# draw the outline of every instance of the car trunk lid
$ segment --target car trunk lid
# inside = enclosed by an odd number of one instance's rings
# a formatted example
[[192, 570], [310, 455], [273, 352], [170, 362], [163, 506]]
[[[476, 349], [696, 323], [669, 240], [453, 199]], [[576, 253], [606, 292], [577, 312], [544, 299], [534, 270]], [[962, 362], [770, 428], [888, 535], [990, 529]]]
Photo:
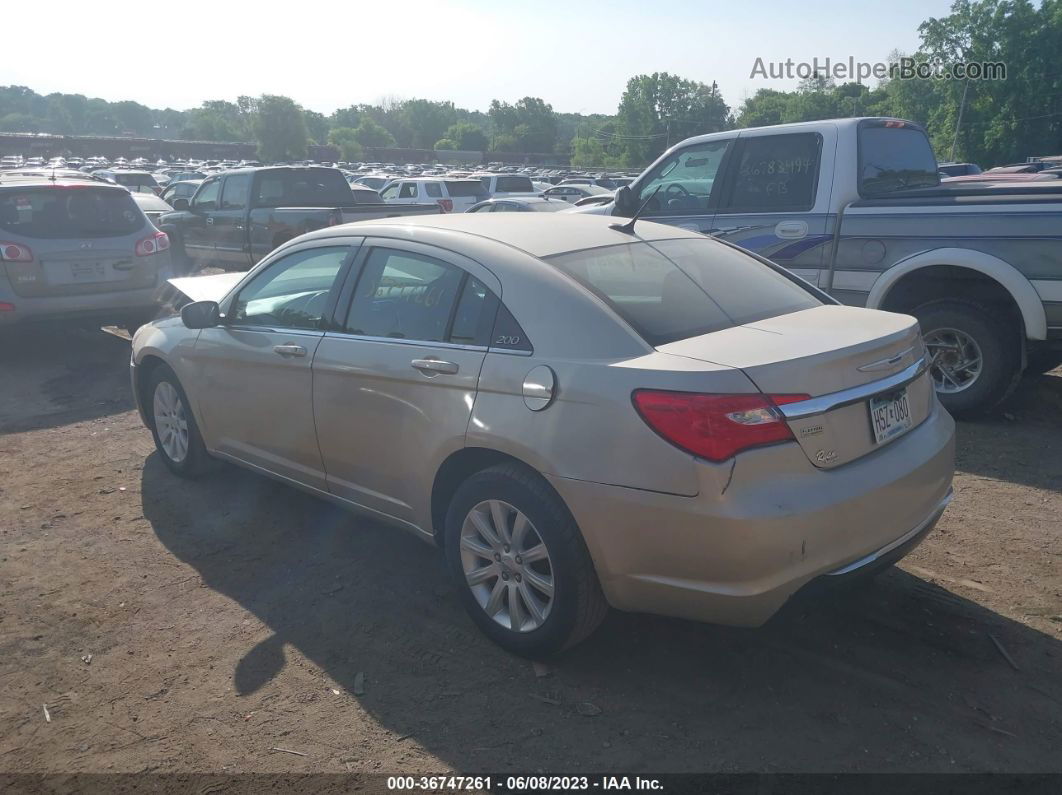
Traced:
[[[924, 352], [916, 319], [909, 316], [828, 304], [662, 345], [660, 351], [741, 369], [763, 393], [777, 395], [806, 394], [810, 399], [781, 406], [796, 439], [812, 463], [819, 468], [833, 468], [855, 460], [894, 440], [929, 417], [935, 397], [922, 363]], [[879, 425], [877, 432], [873, 423], [876, 409]]]

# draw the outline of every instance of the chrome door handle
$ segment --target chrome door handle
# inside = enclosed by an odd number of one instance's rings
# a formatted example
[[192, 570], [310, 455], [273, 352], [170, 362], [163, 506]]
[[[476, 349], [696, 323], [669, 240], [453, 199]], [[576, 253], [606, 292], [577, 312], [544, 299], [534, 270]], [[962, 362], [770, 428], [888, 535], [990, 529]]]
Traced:
[[306, 348], [295, 344], [283, 344], [274, 346], [273, 351], [281, 356], [290, 357], [300, 357], [305, 356], [307, 352]]
[[429, 358], [427, 359], [416, 359], [411, 362], [412, 367], [428, 375], [443, 374], [456, 374], [459, 370], [459, 366], [457, 363]]
[[213, 225], [214, 221], [213, 217], [207, 217], [205, 221], [206, 225]]

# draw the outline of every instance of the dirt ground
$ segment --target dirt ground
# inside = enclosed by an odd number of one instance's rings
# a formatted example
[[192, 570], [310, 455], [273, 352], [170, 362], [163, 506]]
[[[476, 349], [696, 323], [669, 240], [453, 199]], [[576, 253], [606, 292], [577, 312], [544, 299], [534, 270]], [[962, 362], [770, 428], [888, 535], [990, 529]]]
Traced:
[[994, 419], [960, 425], [956, 499], [934, 534], [897, 569], [858, 593], [796, 602], [760, 630], [729, 629], [615, 612], [593, 639], [558, 660], [547, 677], [486, 641], [466, 618], [431, 546], [233, 467], [191, 484], [167, 473], [130, 404], [127, 341], [106, 333], [72, 332], [19, 337], [0, 357], [0, 771], [423, 772], [641, 772], [1062, 771], [1062, 373], [1026, 379], [1016, 400]]

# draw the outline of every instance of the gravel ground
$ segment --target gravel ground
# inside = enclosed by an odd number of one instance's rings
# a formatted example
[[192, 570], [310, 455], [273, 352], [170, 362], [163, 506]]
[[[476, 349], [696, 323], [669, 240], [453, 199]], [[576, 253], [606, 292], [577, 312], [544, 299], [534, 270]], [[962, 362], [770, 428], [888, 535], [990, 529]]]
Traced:
[[614, 612], [598, 634], [542, 671], [499, 650], [478, 634], [461, 610], [435, 550], [410, 537], [232, 467], [192, 484], [169, 475], [132, 407], [128, 386], [128, 342], [110, 334], [68, 331], [29, 337], [2, 348], [0, 387], [0, 772], [299, 772], [586, 771], [645, 772], [1062, 771], [1062, 373], [1025, 379], [1017, 399], [995, 418], [960, 425], [956, 499], [932, 536], [899, 567], [858, 593], [794, 602], [764, 628], [745, 631]]

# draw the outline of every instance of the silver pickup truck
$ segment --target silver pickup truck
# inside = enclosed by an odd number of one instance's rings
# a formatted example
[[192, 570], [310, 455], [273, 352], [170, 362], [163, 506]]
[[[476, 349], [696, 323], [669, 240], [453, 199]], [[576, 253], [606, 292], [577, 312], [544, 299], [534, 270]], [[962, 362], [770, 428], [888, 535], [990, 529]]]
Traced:
[[851, 118], [728, 131], [689, 139], [668, 150], [629, 187], [619, 190], [615, 202], [584, 211], [629, 217], [641, 208], [641, 217], [700, 231], [736, 244], [768, 258], [823, 289], [843, 303], [912, 314], [919, 319], [927, 347], [934, 356], [932, 373], [941, 402], [955, 414], [973, 414], [994, 407], [1010, 393], [1027, 365], [1049, 369], [1062, 361], [1062, 181], [999, 186], [970, 183], [940, 184], [935, 158], [924, 130], [912, 122], [883, 118]]

